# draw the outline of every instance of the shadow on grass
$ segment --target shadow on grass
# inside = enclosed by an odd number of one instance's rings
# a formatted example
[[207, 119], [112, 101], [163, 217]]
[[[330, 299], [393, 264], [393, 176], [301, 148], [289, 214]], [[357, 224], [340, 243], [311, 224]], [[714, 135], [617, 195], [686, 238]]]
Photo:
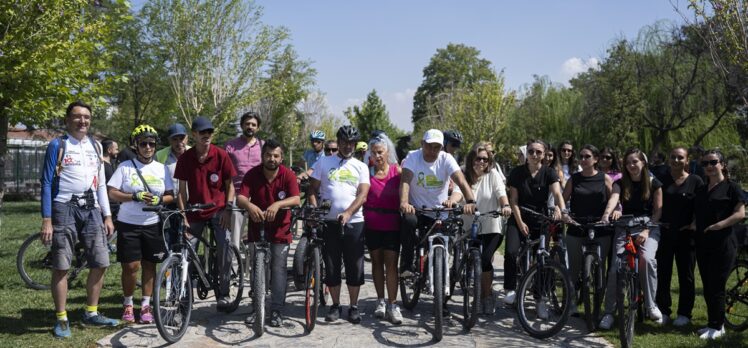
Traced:
[[39, 214], [41, 208], [39, 202], [9, 202], [2, 205], [3, 217], [9, 217], [9, 215]]

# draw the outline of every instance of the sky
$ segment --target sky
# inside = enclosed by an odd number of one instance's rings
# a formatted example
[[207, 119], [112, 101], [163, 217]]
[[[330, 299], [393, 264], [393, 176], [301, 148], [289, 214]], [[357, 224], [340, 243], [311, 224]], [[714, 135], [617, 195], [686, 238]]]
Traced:
[[315, 88], [325, 94], [330, 111], [342, 119], [344, 110], [349, 106], [360, 105], [371, 90], [375, 89], [384, 102], [394, 124], [404, 130], [412, 130], [411, 117], [413, 95], [423, 79], [422, 71], [436, 51], [450, 43], [460, 43], [478, 48], [481, 57], [490, 61], [497, 72], [503, 72], [508, 88], [516, 90], [532, 82], [534, 75], [548, 75], [552, 81], [567, 84], [570, 77], [597, 65], [606, 55], [606, 50], [615, 40], [624, 37], [633, 39], [641, 28], [661, 20], [683, 23], [683, 18], [672, 7], [686, 8], [686, 0], [652, 0], [596, 1], [588, 0], [546, 1], [451, 1], [431, 0], [323, 1], [257, 0], [256, 4], [264, 8], [263, 22], [269, 25], [287, 27], [292, 35], [290, 40], [301, 58], [309, 60], [317, 71]]

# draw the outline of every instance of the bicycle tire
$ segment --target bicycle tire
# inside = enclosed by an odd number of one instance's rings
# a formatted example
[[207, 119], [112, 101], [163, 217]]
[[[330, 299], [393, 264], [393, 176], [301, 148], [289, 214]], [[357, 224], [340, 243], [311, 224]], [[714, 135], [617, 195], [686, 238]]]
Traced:
[[597, 254], [586, 254], [584, 261], [584, 267], [583, 280], [581, 290], [581, 296], [583, 301], [584, 311], [584, 318], [588, 331], [592, 332], [596, 330], [600, 312], [600, 308], [602, 300], [602, 295], [600, 286], [602, 282], [599, 278], [601, 276], [600, 271], [600, 266]]
[[252, 288], [254, 312], [255, 318], [253, 324], [253, 329], [254, 333], [257, 337], [261, 337], [264, 333], [264, 321], [266, 309], [265, 303], [266, 293], [265, 289], [266, 285], [265, 272], [265, 259], [267, 251], [258, 247], [253, 254], [255, 254], [254, 259], [252, 283], [253, 284]]
[[[525, 331], [534, 338], [543, 339], [554, 336], [565, 326], [568, 321], [572, 299], [573, 286], [567, 269], [552, 259], [544, 262], [533, 265], [521, 279], [517, 291], [517, 312], [518, 320]], [[543, 298], [547, 297], [549, 302], [555, 301], [551, 309], [547, 309], [549, 315], [554, 313], [555, 324], [546, 324], [541, 328], [544, 322], [548, 322], [548, 318], [542, 318], [539, 314], [539, 305], [537, 293], [539, 293], [539, 300], [545, 302]], [[536, 308], [536, 315], [534, 320], [530, 320], [528, 313], [528, 308]], [[562, 294], [560, 301], [555, 287], [559, 281]], [[548, 289], [548, 285], [552, 285], [554, 289]], [[528, 294], [530, 294], [533, 299], [528, 299]]]
[[295, 249], [293, 257], [292, 270], [294, 286], [295, 290], [305, 290], [306, 282], [306, 271], [304, 267], [304, 263], [307, 256], [306, 252], [309, 242], [308, 237], [304, 235], [299, 239]]
[[460, 286], [463, 291], [467, 288], [462, 274], [466, 265], [463, 265], [464, 260], [462, 254], [463, 250], [462, 248], [464, 244], [460, 243], [461, 244], [455, 244], [453, 252], [453, 261], [452, 265], [449, 270], [450, 274], [450, 294], [453, 295], [456, 289], [456, 285], [459, 281]]
[[[408, 277], [399, 277], [400, 291], [401, 299], [404, 309], [413, 310], [417, 304], [424, 284], [423, 279], [423, 275], [418, 274]], [[417, 255], [415, 259], [421, 259]], [[420, 268], [420, 264], [415, 266]]]
[[244, 266], [242, 262], [239, 249], [234, 245], [229, 245], [228, 256], [229, 257], [228, 264], [230, 265], [228, 282], [229, 280], [229, 291], [228, 295], [230, 304], [225, 310], [226, 313], [232, 313], [238, 308], [243, 294], [244, 284]]
[[463, 289], [463, 313], [464, 317], [463, 324], [463, 328], [469, 332], [471, 328], [475, 325], [477, 321], [481, 298], [481, 284], [482, 274], [481, 253], [477, 250], [471, 250], [464, 273], [464, 282], [466, 286]]
[[16, 261], [17, 270], [24, 283], [30, 288], [37, 290], [46, 290], [50, 289], [52, 276], [51, 247], [43, 244], [41, 241], [41, 233], [34, 233], [23, 242], [17, 254]]
[[188, 275], [184, 281], [184, 287], [182, 287], [182, 266], [180, 257], [174, 255], [167, 258], [162, 264], [156, 279], [153, 296], [154, 315], [155, 323], [160, 334], [163, 339], [170, 343], [176, 343], [183, 337], [187, 330], [191, 316], [193, 299], [192, 290], [192, 278]]
[[305, 293], [305, 329], [307, 333], [311, 333], [315, 327], [321, 293], [321, 259], [319, 247], [311, 246], [313, 247], [307, 249], [307, 254], [305, 266], [306, 270]]
[[627, 348], [633, 347], [633, 343], [635, 324], [637, 320], [637, 314], [639, 305], [637, 301], [637, 289], [635, 281], [629, 272], [619, 272], [617, 274], [617, 287], [616, 300], [619, 328], [619, 337], [622, 347]]
[[444, 250], [439, 247], [433, 249], [433, 283], [434, 291], [433, 295], [434, 317], [434, 329], [433, 338], [435, 342], [441, 341], [443, 337], [443, 315], [444, 295], [444, 277], [445, 273], [444, 264]]
[[748, 329], [748, 261], [744, 260], [738, 260], [728, 276], [726, 286], [725, 313], [725, 326], [732, 330], [740, 332]]

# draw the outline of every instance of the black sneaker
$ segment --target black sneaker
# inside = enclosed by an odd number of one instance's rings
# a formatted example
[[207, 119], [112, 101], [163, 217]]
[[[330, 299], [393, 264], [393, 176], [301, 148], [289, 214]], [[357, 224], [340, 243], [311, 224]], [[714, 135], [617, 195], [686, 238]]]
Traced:
[[339, 304], [333, 304], [329, 309], [327, 314], [325, 317], [325, 321], [328, 322], [332, 322], [336, 321], [340, 318], [342, 311], [342, 309]]
[[281, 315], [279, 311], [275, 310], [273, 310], [269, 319], [268, 325], [272, 327], [281, 327], [283, 324], [283, 320]]
[[217, 310], [220, 311], [224, 311], [231, 305], [227, 296], [221, 296], [217, 301]]
[[348, 314], [348, 318], [351, 323], [356, 324], [360, 323], [361, 321], [361, 317], [357, 306], [351, 306], [349, 309]]

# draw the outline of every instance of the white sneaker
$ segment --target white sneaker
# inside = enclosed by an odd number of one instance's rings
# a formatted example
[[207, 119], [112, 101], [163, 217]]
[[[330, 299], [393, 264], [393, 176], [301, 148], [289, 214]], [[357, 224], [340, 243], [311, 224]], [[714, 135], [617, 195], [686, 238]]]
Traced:
[[542, 297], [536, 305], [537, 313], [538, 318], [545, 320], [549, 319], [549, 313], [548, 308], [546, 302]]
[[386, 304], [385, 299], [378, 299], [377, 302], [376, 308], [374, 312], [375, 317], [381, 319], [385, 317], [386, 311]]
[[648, 309], [647, 312], [649, 318], [656, 322], [661, 322], [663, 318], [663, 316], [661, 312], [658, 307], [655, 306]]
[[680, 327], [687, 325], [690, 321], [691, 320], [687, 317], [681, 315], [677, 315], [679, 316], [672, 322], [673, 326]]
[[389, 321], [393, 324], [398, 325], [402, 324], [403, 317], [402, 316], [399, 306], [396, 304], [391, 304], [388, 309], [386, 313], [386, 315]]
[[720, 330], [716, 330], [714, 329], [708, 328], [706, 332], [702, 333], [700, 336], [701, 339], [709, 340], [716, 339], [722, 337], [725, 333], [724, 327], [723, 326]]
[[516, 292], [512, 290], [508, 291], [507, 291], [503, 301], [504, 301], [505, 304], [510, 305], [514, 304], [516, 296]]
[[608, 330], [612, 327], [614, 322], [614, 318], [612, 314], [605, 314], [601, 320], [598, 326], [602, 329], [604, 330]]
[[698, 330], [697, 329], [697, 334], [700, 335], [701, 335], [709, 331], [711, 329], [707, 327], [703, 327], [705, 328], [702, 328]]

